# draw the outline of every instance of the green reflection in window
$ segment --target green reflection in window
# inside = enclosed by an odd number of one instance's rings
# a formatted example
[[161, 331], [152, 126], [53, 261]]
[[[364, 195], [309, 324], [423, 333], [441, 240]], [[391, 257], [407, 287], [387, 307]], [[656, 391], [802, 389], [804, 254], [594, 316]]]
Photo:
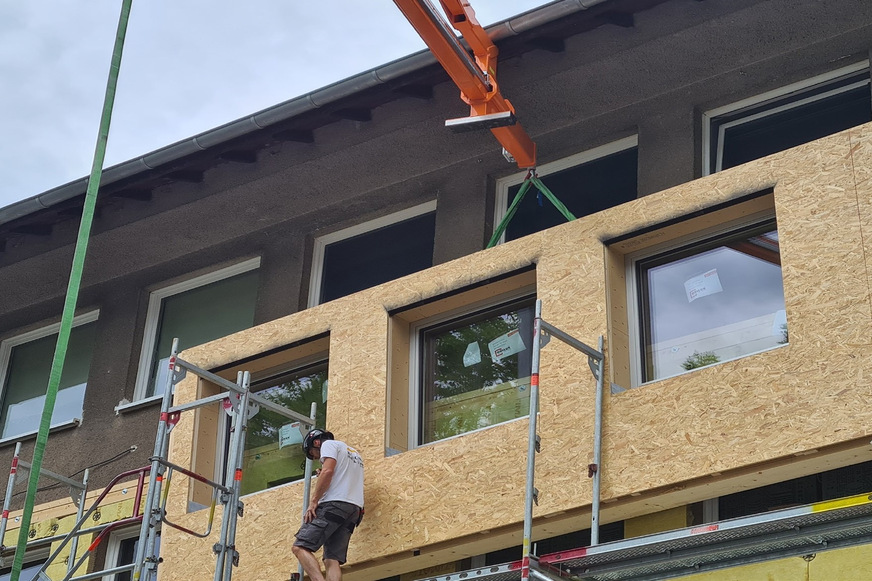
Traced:
[[[241, 487], [242, 495], [301, 479], [304, 473], [306, 459], [301, 450], [302, 434], [292, 420], [262, 407], [259, 412], [249, 420], [243, 463], [243, 479]], [[259, 395], [298, 413], [309, 416], [312, 402], [317, 404], [315, 425], [324, 429], [326, 421], [327, 383], [328, 365], [326, 360], [318, 363], [258, 382], [251, 387]], [[283, 426], [287, 437], [280, 439]]]
[[420, 443], [431, 442], [528, 415], [531, 360], [533, 309], [531, 298], [440, 324], [422, 331], [422, 381]]

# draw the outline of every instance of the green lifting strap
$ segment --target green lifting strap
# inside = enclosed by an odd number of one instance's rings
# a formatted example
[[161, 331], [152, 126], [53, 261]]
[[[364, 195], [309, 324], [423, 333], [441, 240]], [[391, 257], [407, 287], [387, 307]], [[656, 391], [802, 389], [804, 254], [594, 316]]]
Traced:
[[496, 245], [507, 227], [509, 223], [514, 216], [520, 203], [531, 186], [535, 185], [536, 187], [569, 222], [577, 219], [566, 207], [535, 174], [532, 170], [528, 174], [506, 213], [490, 240], [486, 248], [490, 248]]
[[123, 0], [110, 68], [93, 162], [86, 193], [63, 311], [39, 428], [29, 475], [28, 486], [11, 573], [10, 581], [19, 581], [28, 539], [41, 467], [60, 382], [81, 282], [82, 274], [101, 177], [123, 48], [132, 0]]

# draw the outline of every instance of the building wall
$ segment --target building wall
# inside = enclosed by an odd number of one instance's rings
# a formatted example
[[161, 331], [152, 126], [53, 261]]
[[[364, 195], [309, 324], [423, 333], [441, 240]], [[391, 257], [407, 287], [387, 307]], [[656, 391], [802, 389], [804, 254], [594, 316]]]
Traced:
[[[102, 486], [117, 473], [149, 463], [158, 417], [156, 404], [116, 414], [115, 405], [132, 398], [150, 291], [252, 257], [262, 257], [255, 330], [189, 354], [204, 366], [222, 365], [325, 332], [330, 334], [331, 427], [364, 450], [368, 463], [371, 506], [352, 550], [350, 575], [371, 579], [407, 572], [519, 542], [526, 422], [516, 421], [489, 429], [481, 439], [459, 438], [385, 458], [391, 397], [403, 397], [390, 370], [389, 311], [535, 264], [536, 285], [548, 320], [589, 343], [606, 334], [609, 380], [628, 388], [628, 343], [619, 269], [628, 245], [604, 247], [601, 242], [771, 186], [779, 224], [791, 346], [620, 393], [607, 401], [604, 485], [606, 521], [630, 518], [729, 492], [867, 459], [862, 404], [857, 388], [868, 369], [869, 310], [867, 259], [870, 222], [867, 127], [692, 183], [702, 175], [702, 112], [869, 58], [872, 6], [859, 0], [797, 3], [791, 0], [610, 0], [611, 6], [633, 12], [633, 27], [605, 23], [568, 36], [562, 53], [508, 46], [500, 65], [500, 84], [536, 141], [542, 164], [632, 135], [639, 135], [638, 201], [481, 253], [493, 229], [496, 180], [514, 174], [490, 134], [454, 135], [444, 129], [443, 120], [466, 114], [453, 84], [438, 83], [430, 100], [397, 99], [374, 109], [372, 122], [338, 121], [315, 130], [315, 144], [285, 142], [260, 152], [255, 165], [226, 163], [206, 172], [203, 183], [165, 182], [147, 202], [116, 199], [95, 218], [79, 311], [101, 309], [82, 426], [51, 434], [43, 466], [64, 475], [117, 455], [117, 461], [92, 471], [92, 488]], [[433, 269], [306, 311], [314, 238], [434, 199], [438, 200]], [[588, 520], [590, 485], [583, 472], [590, 455], [592, 378], [576, 372], [587, 364], [566, 347], [554, 343], [543, 352], [543, 451], [539, 474], [543, 494], [536, 534], [544, 537], [582, 528]], [[27, 234], [8, 239], [0, 257], [0, 341], [59, 320], [76, 230], [74, 219], [56, 224], [50, 235]], [[298, 517], [281, 515], [277, 507], [299, 506], [297, 485], [247, 497], [249, 516], [241, 528], [242, 578], [255, 578], [252, 562], [277, 575], [290, 563], [288, 547]], [[187, 541], [169, 539], [167, 571], [211, 568], [211, 553], [193, 549], [184, 566], [177, 563]], [[484, 475], [499, 475], [498, 495], [479, 500]], [[11, 460], [12, 443], [0, 445], [0, 467]], [[39, 495], [40, 505], [65, 497], [63, 490]], [[22, 457], [32, 456], [33, 438], [24, 442]]]
[[[872, 364], [869, 247], [872, 125], [867, 125], [681, 186], [277, 320], [184, 353], [183, 357], [204, 368], [219, 367], [330, 331], [330, 405], [327, 419], [332, 431], [361, 450], [367, 466], [367, 518], [351, 542], [349, 579], [379, 579], [520, 543], [528, 423], [522, 419], [387, 457], [385, 449], [392, 413], [386, 409], [391, 387], [389, 325], [392, 311], [533, 264], [545, 320], [590, 345], [605, 334], [608, 378], [620, 375], [611, 363], [618, 357], [620, 313], [611, 297], [610, 261], [621, 245], [606, 246], [601, 242], [772, 187], [779, 232], [790, 344], [767, 352], [727, 362], [611, 395], [605, 402], [602, 486], [603, 523], [630, 518], [805, 474], [870, 459], [866, 379]], [[543, 538], [583, 528], [588, 524], [592, 485], [585, 472], [592, 453], [594, 383], [583, 356], [554, 340], [541, 354], [541, 453], [537, 456], [536, 483], [541, 501], [535, 510], [534, 537]], [[300, 512], [302, 484], [295, 483], [247, 496], [236, 542], [243, 559], [235, 574], [241, 579], [278, 578], [294, 565], [288, 554]], [[163, 579], [200, 578], [212, 567], [211, 545], [170, 531], [165, 534]], [[174, 429], [172, 460], [194, 467], [205, 423], [187, 418]], [[184, 402], [206, 392], [191, 376], [178, 386], [177, 397]], [[176, 485], [168, 509], [184, 514], [191, 490]], [[201, 512], [177, 517], [181, 523], [196, 522]]]
[[[90, 451], [98, 442], [112, 442], [112, 454], [137, 447], [107, 470], [95, 473], [96, 482], [106, 482], [115, 472], [146, 464], [156, 424], [155, 406], [116, 415], [114, 406], [132, 398], [149, 292], [163, 285], [257, 255], [263, 259], [256, 322], [263, 323], [298, 311], [306, 306], [314, 237], [428, 201], [438, 199], [433, 263], [440, 264], [480, 251], [492, 232], [494, 181], [517, 171], [503, 160], [490, 134], [454, 135], [444, 129], [443, 120], [465, 114], [453, 84], [437, 84], [432, 99], [397, 99], [374, 109], [372, 122], [338, 121], [315, 130], [315, 144], [283, 143], [260, 153], [255, 164], [222, 164], [207, 172], [202, 183], [169, 182], [153, 190], [150, 202], [116, 198], [97, 215], [85, 270], [79, 310], [101, 309], [83, 425], [54, 436], [45, 463], [60, 473], [74, 473], [92, 460]], [[637, 133], [639, 140], [639, 196], [687, 182], [701, 174], [701, 112], [869, 57], [872, 8], [866, 1], [842, 0], [832, 3], [742, 0], [644, 2], [612, 0], [611, 7], [632, 13], [635, 25], [626, 27], [601, 22], [565, 39], [565, 51], [557, 53], [509, 45], [500, 66], [500, 82], [538, 146], [541, 164]], [[56, 223], [50, 235], [21, 235], [8, 240], [0, 257], [0, 340], [59, 320], [76, 229], [75, 220]], [[0, 466], [11, 458], [11, 444], [0, 449]], [[136, 177], [125, 186], [136, 188]]]

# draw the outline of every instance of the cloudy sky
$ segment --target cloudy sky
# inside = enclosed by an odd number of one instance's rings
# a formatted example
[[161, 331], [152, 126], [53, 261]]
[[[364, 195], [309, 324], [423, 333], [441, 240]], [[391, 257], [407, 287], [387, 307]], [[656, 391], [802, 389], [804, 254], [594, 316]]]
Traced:
[[[125, 45], [106, 159], [106, 168], [425, 48], [421, 40], [391, 0], [134, 0]], [[89, 174], [122, 0], [29, 0], [0, 2], [0, 208]], [[486, 26], [547, 3], [541, 0], [472, 0], [477, 19]]]

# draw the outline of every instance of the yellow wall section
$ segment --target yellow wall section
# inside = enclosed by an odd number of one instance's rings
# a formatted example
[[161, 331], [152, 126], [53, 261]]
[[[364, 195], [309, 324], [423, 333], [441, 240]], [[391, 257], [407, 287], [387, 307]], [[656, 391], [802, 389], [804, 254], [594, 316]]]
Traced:
[[689, 525], [687, 507], [683, 506], [630, 519], [624, 520], [624, 537], [629, 538], [641, 536], [655, 533], [683, 528]]
[[[70, 501], [62, 504], [55, 502], [35, 507], [34, 514], [38, 515], [49, 512], [58, 516], [51, 516], [42, 520], [34, 520], [31, 525], [31, 541], [67, 534], [73, 529], [77, 521], [76, 508]], [[107, 524], [130, 517], [133, 511], [133, 497], [119, 502], [109, 502], [98, 507], [81, 528], [88, 528], [103, 524]], [[61, 579], [66, 575], [70, 544], [66, 543], [64, 551], [47, 567], [47, 573], [54, 579]], [[15, 518], [21, 511], [16, 511], [10, 515], [9, 524], [2, 544], [13, 549], [17, 546], [19, 530]], [[86, 553], [90, 545], [96, 537], [96, 533], [79, 536], [76, 554], [77, 561]], [[102, 568], [102, 563], [90, 563], [86, 561], [77, 571], [77, 575]], [[89, 492], [85, 507], [86, 512], [92, 505], [94, 498], [103, 491], [97, 490]], [[63, 539], [52, 542], [49, 552], [53, 552], [63, 543]], [[107, 498], [113, 499], [125, 494], [120, 492], [112, 492]], [[131, 497], [136, 486], [126, 488]], [[103, 549], [108, 542], [108, 536], [101, 543]]]
[[823, 552], [811, 555], [806, 559], [802, 557], [795, 557], [682, 577], [688, 581], [861, 581], [872, 579], [872, 546], [862, 546]]

